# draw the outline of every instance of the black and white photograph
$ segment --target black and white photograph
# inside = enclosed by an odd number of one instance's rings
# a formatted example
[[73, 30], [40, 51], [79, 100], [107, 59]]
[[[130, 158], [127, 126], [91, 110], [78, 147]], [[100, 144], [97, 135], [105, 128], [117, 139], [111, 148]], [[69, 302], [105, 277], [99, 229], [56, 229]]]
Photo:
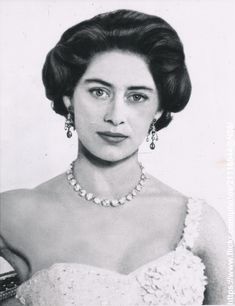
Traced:
[[225, 0], [97, 0], [0, 0], [0, 306], [138, 306], [171, 305], [234, 305], [234, 253], [235, 105], [234, 101], [235, 51], [235, 1]]

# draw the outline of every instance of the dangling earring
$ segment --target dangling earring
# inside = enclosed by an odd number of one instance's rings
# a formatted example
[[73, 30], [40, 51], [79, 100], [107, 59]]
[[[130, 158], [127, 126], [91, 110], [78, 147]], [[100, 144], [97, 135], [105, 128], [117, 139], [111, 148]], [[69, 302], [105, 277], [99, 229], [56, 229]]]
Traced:
[[74, 124], [72, 114], [69, 112], [67, 115], [65, 123], [65, 129], [67, 132], [66, 134], [68, 138], [71, 138], [72, 137], [72, 133], [70, 129], [73, 128], [74, 130]]
[[156, 127], [155, 125], [157, 121], [158, 120], [154, 119], [153, 120], [151, 124], [149, 129], [148, 134], [146, 141], [149, 142], [150, 135], [151, 137], [150, 149], [154, 150], [155, 148], [155, 141], [159, 140], [158, 139], [158, 136], [156, 131]]

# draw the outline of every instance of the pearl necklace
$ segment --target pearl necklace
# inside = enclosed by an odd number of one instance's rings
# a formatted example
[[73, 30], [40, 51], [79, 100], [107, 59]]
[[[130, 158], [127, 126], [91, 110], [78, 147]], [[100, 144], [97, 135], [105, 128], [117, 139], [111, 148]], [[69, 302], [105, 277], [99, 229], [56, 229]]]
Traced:
[[84, 190], [76, 179], [74, 173], [74, 160], [70, 165], [70, 169], [66, 172], [68, 183], [72, 186], [74, 191], [81, 197], [88, 201], [91, 201], [96, 204], [99, 205], [106, 207], [116, 207], [125, 204], [126, 201], [131, 201], [137, 194], [137, 192], [140, 192], [147, 178], [145, 174], [145, 170], [141, 163], [139, 163], [139, 164], [141, 171], [140, 179], [139, 179], [138, 183], [132, 191], [125, 196], [124, 196], [119, 199], [101, 199], [93, 194], [94, 193], [87, 192], [85, 189]]

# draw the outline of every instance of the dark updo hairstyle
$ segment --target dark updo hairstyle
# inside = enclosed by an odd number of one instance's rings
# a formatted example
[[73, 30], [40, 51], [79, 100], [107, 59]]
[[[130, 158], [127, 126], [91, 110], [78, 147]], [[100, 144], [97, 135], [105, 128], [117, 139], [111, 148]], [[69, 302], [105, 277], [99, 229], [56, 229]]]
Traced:
[[159, 93], [160, 107], [163, 112], [161, 116], [156, 123], [157, 130], [166, 127], [172, 119], [171, 112], [179, 112], [185, 107], [190, 97], [191, 91], [191, 84], [185, 63], [185, 59], [183, 46], [175, 30], [165, 21], [159, 17], [146, 14], [135, 11], [125, 10], [118, 10], [111, 12], [100, 14], [88, 20], [86, 20], [70, 28], [63, 34], [60, 40], [54, 48], [48, 54], [43, 69], [43, 81], [46, 91], [46, 96], [53, 101], [53, 107], [56, 113], [66, 116], [68, 112], [63, 102], [63, 96], [72, 96], [74, 91], [75, 86], [86, 70], [93, 56], [99, 53], [116, 49], [129, 51], [144, 57], [147, 63]]

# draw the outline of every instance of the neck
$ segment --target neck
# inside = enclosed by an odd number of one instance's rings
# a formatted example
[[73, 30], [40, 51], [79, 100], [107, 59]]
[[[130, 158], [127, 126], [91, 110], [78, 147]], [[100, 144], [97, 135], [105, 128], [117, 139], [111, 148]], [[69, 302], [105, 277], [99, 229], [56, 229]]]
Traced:
[[81, 186], [89, 192], [93, 192], [96, 196], [103, 197], [112, 199], [115, 198], [119, 198], [128, 193], [135, 187], [138, 182], [140, 178], [141, 172], [140, 166], [138, 160], [138, 151], [134, 152], [132, 155], [127, 158], [117, 161], [108, 161], [100, 159], [94, 156], [89, 152], [81, 145], [79, 147], [79, 151], [78, 156], [75, 162], [74, 169], [74, 173]]

